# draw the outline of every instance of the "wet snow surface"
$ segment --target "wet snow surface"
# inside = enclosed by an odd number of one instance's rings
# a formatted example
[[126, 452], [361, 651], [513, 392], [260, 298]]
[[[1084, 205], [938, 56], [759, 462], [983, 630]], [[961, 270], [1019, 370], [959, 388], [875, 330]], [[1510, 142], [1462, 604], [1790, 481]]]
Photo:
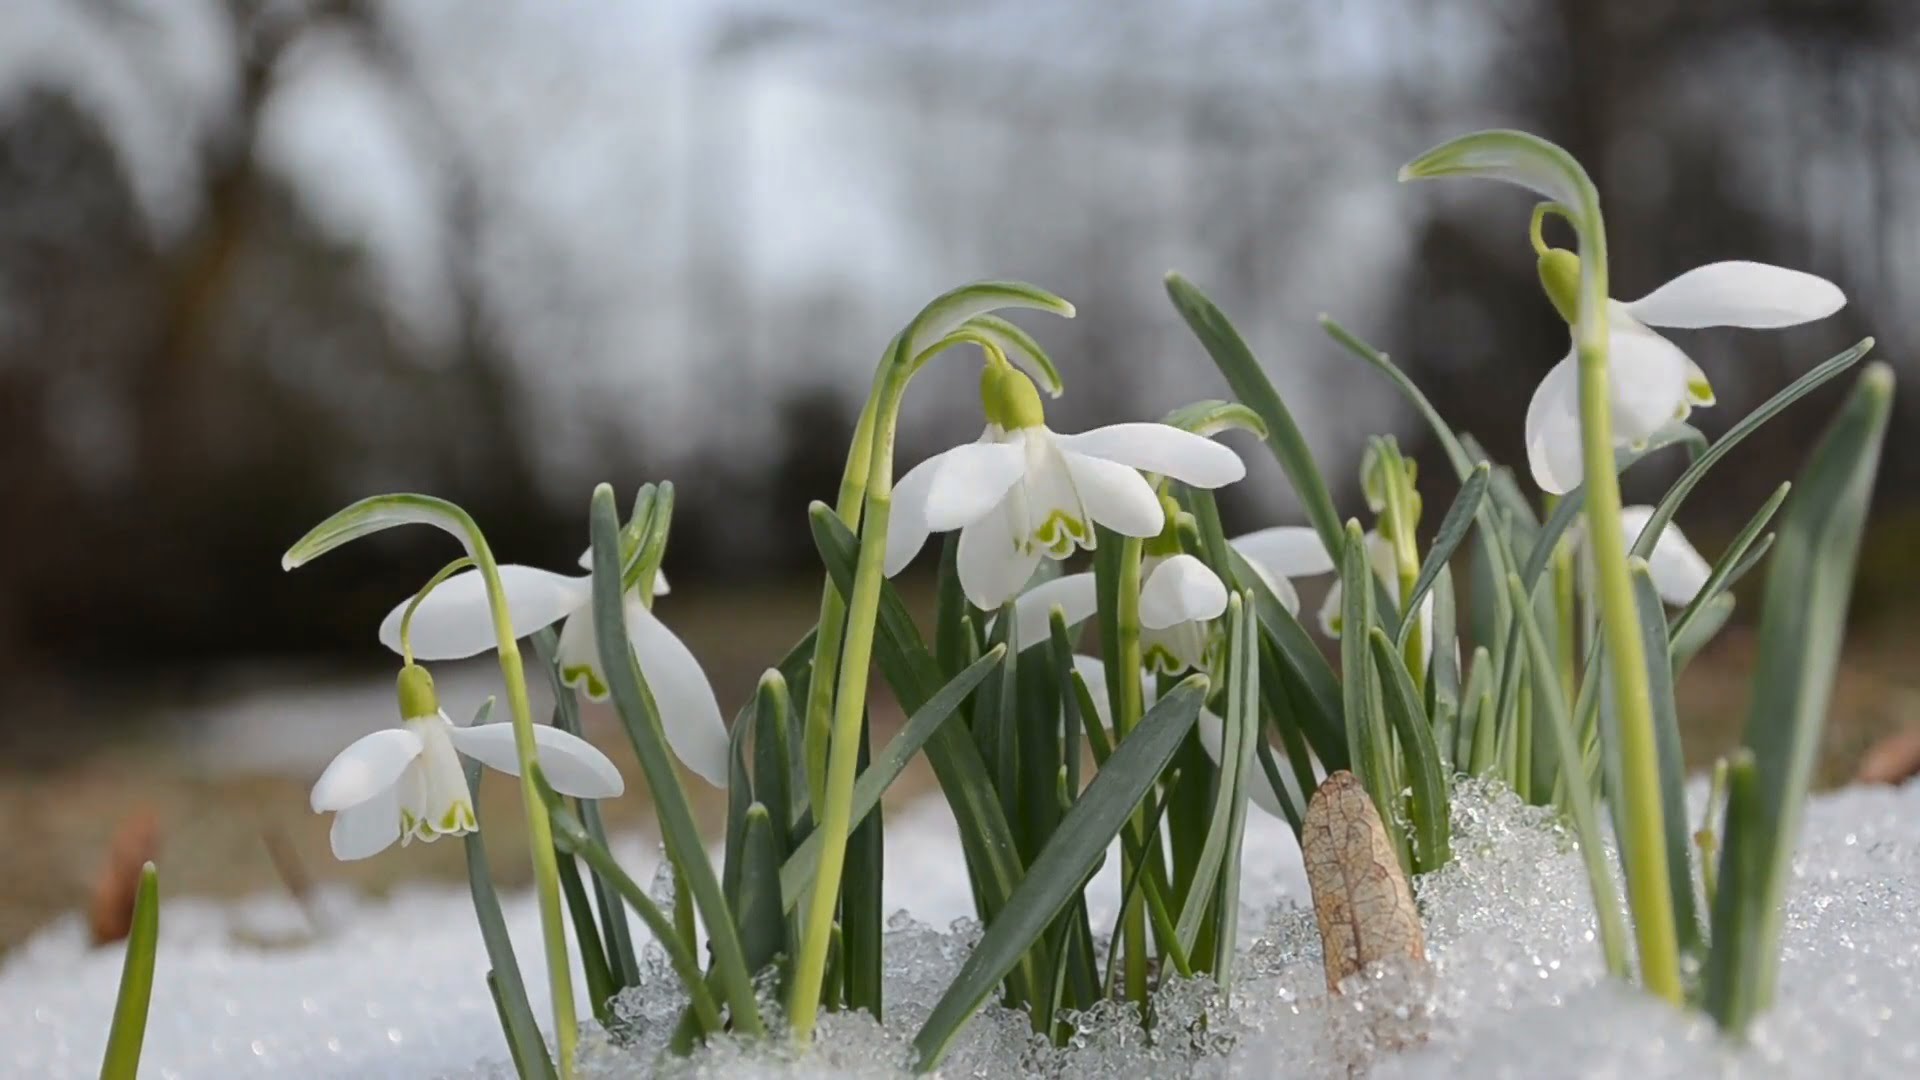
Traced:
[[[1566, 836], [1543, 815], [1502, 794], [1466, 786], [1456, 795], [1456, 863], [1418, 883], [1435, 973], [1421, 983], [1390, 973], [1329, 999], [1295, 843], [1278, 822], [1249, 820], [1245, 939], [1229, 1009], [1202, 983], [1163, 989], [1152, 1043], [1121, 1007], [1085, 1019], [1075, 1044], [1064, 1052], [1034, 1040], [1020, 1015], [989, 1008], [962, 1034], [942, 1071], [947, 1076], [1346, 1076], [1353, 1065], [1382, 1077], [1920, 1076], [1920, 932], [1920, 784], [1901, 789], [1853, 789], [1817, 798], [1809, 810], [1788, 909], [1779, 1003], [1740, 1048], [1722, 1042], [1708, 1026], [1602, 979], [1587, 884]], [[167, 903], [143, 1077], [510, 1077], [484, 982], [485, 958], [466, 893], [436, 886], [374, 901], [327, 893], [318, 905], [320, 936], [282, 899], [226, 907], [186, 900]], [[593, 1027], [583, 1039], [582, 1076], [898, 1076], [909, 1059], [909, 1038], [975, 940], [957, 845], [938, 799], [893, 816], [888, 826], [888, 903], [899, 909], [888, 940], [887, 1025], [850, 1015], [828, 1017], [812, 1056], [721, 1044], [690, 1061], [661, 1064], [657, 1053], [681, 1001], [665, 963], [650, 956], [647, 982], [618, 1001], [618, 1040]], [[121, 960], [117, 949], [89, 951], [77, 920], [51, 927], [0, 966], [0, 1076], [60, 1078], [96, 1075]], [[533, 903], [520, 895], [506, 909], [537, 1008], [544, 1014]], [[1110, 925], [1116, 881], [1110, 865], [1096, 881], [1095, 926]], [[658, 855], [635, 841], [623, 855], [646, 870]]]

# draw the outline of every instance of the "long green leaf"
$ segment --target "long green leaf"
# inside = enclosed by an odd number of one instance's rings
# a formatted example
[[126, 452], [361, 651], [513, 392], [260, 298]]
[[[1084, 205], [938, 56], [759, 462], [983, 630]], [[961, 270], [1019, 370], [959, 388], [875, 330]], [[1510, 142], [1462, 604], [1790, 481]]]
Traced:
[[[1249, 598], [1237, 593], [1229, 610], [1230, 680], [1224, 730], [1238, 736], [1235, 742], [1223, 736], [1222, 762], [1232, 755], [1237, 757], [1235, 791], [1226, 828], [1228, 839], [1215, 902], [1218, 920], [1215, 930], [1215, 952], [1211, 968], [1215, 980], [1223, 993], [1231, 993], [1234, 960], [1238, 951], [1240, 896], [1240, 877], [1250, 783], [1261, 782], [1252, 778], [1257, 746], [1265, 747], [1260, 727], [1260, 674], [1258, 633]], [[1276, 770], [1269, 770], [1269, 780], [1287, 799]]]
[[[1711, 568], [1708, 577], [1694, 597], [1670, 625], [1670, 637], [1680, 638], [1700, 615], [1702, 609], [1729, 588], [1743, 568], [1749, 551], [1760, 540], [1761, 534], [1791, 491], [1791, 483], [1783, 482], [1745, 525]], [[1770, 545], [1769, 541], [1760, 548], [1764, 552]]]
[[1378, 677], [1374, 670], [1368, 636], [1376, 621], [1372, 590], [1362, 586], [1374, 578], [1358, 521], [1349, 521], [1342, 556], [1343, 607], [1341, 631], [1341, 655], [1347, 740], [1356, 773], [1372, 799], [1406, 871], [1413, 871], [1412, 853], [1399, 800], [1400, 787], [1391, 754], [1391, 736], [1384, 716]]
[[117, 997], [101, 1072], [102, 1080], [135, 1080], [142, 1051], [153, 985], [158, 934], [159, 902], [156, 868], [148, 861], [142, 869], [136, 893]]
[[749, 969], [758, 973], [787, 951], [785, 906], [780, 887], [780, 839], [768, 807], [755, 801], [747, 810], [745, 834], [742, 845], [742, 869], [738, 915], [743, 944]]
[[[721, 1031], [720, 1015], [692, 946], [683, 936], [672, 920], [622, 868], [607, 849], [594, 841], [587, 833], [582, 824], [542, 775], [536, 765], [534, 770], [537, 790], [549, 809], [557, 842], [563, 849], [582, 858], [598, 873], [613, 883], [624, 900], [634, 908], [669, 958], [669, 962], [687, 990], [695, 1012], [706, 1032]], [[727, 925], [734, 927], [730, 914]]]
[[618, 990], [608, 964], [603, 944], [595, 921], [596, 915], [573, 858], [561, 851], [556, 861], [563, 895], [573, 926], [577, 945], [582, 957], [582, 966], [592, 1009], [597, 1020], [604, 1024], [611, 1022], [611, 1000]]
[[1812, 369], [1738, 422], [1687, 468], [1661, 499], [1632, 549], [1632, 554], [1649, 557], [1658, 538], [1686, 498], [1710, 469], [1743, 440], [1784, 409], [1855, 364], [1871, 350], [1875, 341], [1869, 337]]
[[[1188, 884], [1176, 927], [1181, 948], [1191, 956], [1199, 937], [1201, 922], [1217, 898], [1218, 877], [1233, 838], [1231, 825], [1237, 806], [1247, 798], [1246, 775], [1252, 756], [1251, 741], [1242, 737], [1249, 723], [1258, 728], [1257, 702], [1246, 699], [1247, 679], [1251, 673], [1257, 695], [1257, 673], [1242, 626], [1245, 603], [1239, 594], [1232, 595], [1227, 612], [1229, 665], [1222, 675], [1228, 686], [1229, 707], [1222, 723], [1220, 755], [1211, 802], [1191, 880]], [[1204, 765], [1207, 755], [1201, 749], [1196, 755]], [[1195, 785], [1196, 790], [1206, 793], [1205, 786]], [[1180, 844], [1178, 832], [1173, 843]]]
[[[1630, 970], [1629, 940], [1597, 816], [1578, 740], [1561, 694], [1541, 695], [1540, 700], [1547, 708], [1548, 729], [1560, 767], [1560, 775], [1567, 794], [1566, 804], [1589, 880], [1589, 886], [1596, 913], [1603, 958], [1609, 973], [1624, 978]], [[1533, 664], [1537, 670], [1552, 671], [1553, 657], [1517, 573], [1508, 573], [1506, 582]], [[1484, 727], [1488, 720], [1483, 716], [1480, 722]]]
[[[1004, 655], [1003, 646], [997, 646], [954, 677], [915, 712], [884, 749], [859, 776], [854, 786], [851, 822], [857, 825], [878, 805], [884, 793], [920, 749], [935, 735], [981, 682], [995, 669]], [[809, 886], [817, 867], [822, 839], [812, 831], [787, 859], [780, 873], [781, 890], [790, 909]]]
[[[601, 922], [601, 935], [606, 947], [608, 968], [618, 989], [638, 985], [640, 977], [639, 967], [624, 906], [615, 890], [597, 875], [593, 875], [592, 882]], [[547, 674], [555, 702], [553, 721], [556, 728], [577, 736], [582, 735], [576, 694], [564, 682], [557, 661], [557, 636], [551, 628], [543, 628], [531, 637], [535, 652]], [[577, 800], [580, 817], [589, 834], [604, 847], [608, 844], [604, 824], [596, 799]]]
[[914, 1039], [917, 1072], [935, 1069], [964, 1024], [1083, 886], [1113, 839], [1144, 800], [1194, 723], [1206, 693], [1206, 678], [1198, 675], [1190, 677], [1150, 709], [1088, 786], [968, 958]]
[[1421, 707], [1419, 697], [1400, 653], [1381, 627], [1372, 627], [1367, 638], [1373, 653], [1373, 665], [1383, 687], [1384, 712], [1396, 732], [1408, 765], [1408, 781], [1411, 791], [1410, 815], [1415, 871], [1422, 874], [1437, 870], [1450, 860], [1450, 825], [1448, 792], [1444, 768], [1431, 725]]
[[1647, 663], [1664, 830], [1666, 834], [1668, 873], [1678, 944], [1683, 956], [1697, 951], [1702, 946], [1702, 927], [1695, 903], [1685, 789], [1685, 768], [1671, 664], [1659, 660], [1669, 655], [1665, 610], [1646, 563], [1636, 558], [1629, 564]]
[[[534, 1080], [550, 1080], [557, 1076], [527, 998], [525, 988], [492, 881], [481, 831], [477, 829], [463, 836], [468, 878], [473, 905], [490, 965], [490, 976], [500, 1011], [506, 1017], [505, 1036], [524, 1077]], [[477, 761], [463, 762], [468, 788], [476, 790], [483, 766]], [[475, 725], [486, 722], [492, 701], [483, 704], [475, 719]]]
[[1744, 744], [1753, 756], [1757, 794], [1738, 821], [1742, 844], [1733, 844], [1734, 820], [1730, 813], [1728, 846], [1719, 873], [1707, 983], [1707, 1007], [1725, 1029], [1737, 1032], [1772, 1002], [1779, 961], [1779, 940], [1791, 857], [1836, 674], [1857, 557], [1892, 402], [1893, 376], [1886, 364], [1873, 364], [1865, 370], [1847, 404], [1811, 456], [1786, 507], [1768, 577], [1760, 632], [1754, 692]]
[[1396, 639], [1404, 643], [1418, 621], [1418, 613], [1421, 602], [1451, 559], [1477, 517], [1489, 483], [1490, 465], [1482, 460], [1474, 466], [1442, 521], [1416, 579], [1414, 587], [1402, 605], [1401, 624]]
[[1261, 365], [1223, 312], [1195, 286], [1177, 274], [1168, 274], [1165, 284], [1170, 299], [1227, 381], [1235, 397], [1254, 411], [1266, 428], [1265, 441], [1286, 474], [1309, 519], [1329, 551], [1339, 551], [1343, 541], [1340, 521], [1332, 497], [1303, 434]]
[[593, 494], [591, 520], [593, 570], [593, 617], [601, 663], [616, 710], [627, 730], [647, 780], [668, 854], [706, 925], [711, 947], [736, 1030], [753, 1036], [764, 1029], [736, 925], [707, 855], [664, 735], [658, 707], [634, 655], [627, 633], [620, 574], [620, 529], [611, 489], [602, 484]]

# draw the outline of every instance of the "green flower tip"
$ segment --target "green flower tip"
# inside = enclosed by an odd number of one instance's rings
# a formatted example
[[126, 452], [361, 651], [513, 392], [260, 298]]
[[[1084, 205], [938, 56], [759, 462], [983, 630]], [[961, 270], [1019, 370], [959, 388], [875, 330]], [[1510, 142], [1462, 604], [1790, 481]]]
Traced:
[[1578, 323], [1580, 266], [1578, 256], [1567, 249], [1553, 248], [1540, 255], [1538, 262], [1538, 272], [1543, 289], [1559, 314], [1570, 326]]
[[416, 664], [407, 664], [401, 669], [397, 681], [397, 692], [402, 719], [413, 719], [437, 715], [439, 707], [431, 674], [423, 667]]
[[[1861, 385], [1877, 396], [1891, 396], [1894, 388], [1895, 378], [1891, 366], [1883, 361], [1874, 361], [1867, 366], [1861, 377]], [[1873, 339], [1869, 338], [1864, 344], [1871, 345]]]
[[1031, 379], [1005, 362], [995, 362], [987, 364], [981, 375], [981, 394], [984, 412], [988, 421], [1008, 432], [1041, 426], [1045, 423], [1044, 408], [1039, 394]]

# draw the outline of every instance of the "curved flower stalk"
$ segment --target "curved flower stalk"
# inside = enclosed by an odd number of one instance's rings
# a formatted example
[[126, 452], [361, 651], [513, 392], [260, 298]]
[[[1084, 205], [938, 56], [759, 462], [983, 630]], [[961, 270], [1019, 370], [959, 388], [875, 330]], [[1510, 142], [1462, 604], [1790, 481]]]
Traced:
[[1031, 339], [990, 313], [1003, 308], [1030, 308], [1072, 317], [1073, 305], [1043, 290], [1019, 283], [983, 282], [953, 290], [931, 301], [893, 340], [877, 368], [873, 390], [859, 417], [835, 508], [836, 516], [862, 536], [852, 593], [844, 597], [829, 580], [823, 589], [804, 729], [804, 761], [809, 793], [817, 809], [822, 846], [789, 987], [789, 1018], [796, 1043], [808, 1044], [817, 1015], [851, 824], [852, 799], [894, 493], [893, 451], [899, 406], [909, 379], [927, 360], [957, 344], [972, 343], [1005, 366], [1009, 354], [1029, 365], [1056, 394], [1060, 384], [1050, 362]]
[[551, 823], [532, 776], [538, 748], [524, 673], [499, 568], [478, 525], [465, 510], [445, 500], [416, 494], [393, 494], [363, 499], [330, 516], [287, 550], [282, 560], [283, 569], [291, 570], [356, 539], [400, 525], [421, 524], [434, 526], [459, 540], [483, 582], [502, 675], [508, 698], [524, 808], [552, 1002], [561, 1077], [570, 1077], [578, 1033]]
[[[684, 764], [716, 788], [726, 787], [728, 738], [715, 695], [701, 665], [688, 648], [652, 611], [636, 586], [625, 593], [626, 625], [635, 656], [660, 708], [660, 718], [669, 745]], [[557, 652], [564, 682], [599, 702], [608, 699], [608, 685], [601, 665], [592, 612], [592, 576], [570, 576], [523, 565], [509, 564], [499, 567], [499, 576], [511, 613], [512, 636], [517, 640], [562, 621]], [[425, 660], [456, 660], [501, 647], [485, 621], [489, 602], [484, 582], [477, 572], [465, 571], [447, 578], [420, 601], [411, 618], [412, 656]], [[400, 625], [413, 601], [398, 603], [381, 624], [380, 639], [391, 649], [406, 656]], [[664, 577], [656, 574], [652, 594], [657, 597], [669, 592]]]
[[1142, 472], [1158, 474], [1201, 488], [1217, 488], [1242, 478], [1246, 468], [1234, 450], [1166, 423], [1124, 423], [1066, 436], [1047, 428], [1039, 396], [1029, 378], [998, 359], [983, 372], [982, 395], [988, 421], [980, 439], [928, 458], [901, 477], [894, 490], [894, 518], [888, 538], [885, 571], [896, 575], [924, 545], [929, 533], [959, 529], [958, 573], [963, 590], [974, 606], [990, 611], [1016, 596], [1044, 557], [1064, 560], [1077, 548], [1094, 548], [1096, 523], [1127, 537], [1157, 537], [1167, 522], [1159, 499]]
[[[463, 754], [514, 777], [521, 771], [511, 722], [459, 726], [439, 707], [427, 669], [411, 664], [402, 668], [397, 682], [402, 724], [366, 735], [347, 746], [328, 765], [312, 789], [309, 802], [316, 813], [335, 813], [329, 837], [334, 855], [341, 860], [365, 859], [396, 843], [431, 842], [441, 836], [458, 835], [477, 830], [471, 791], [457, 756]], [[557, 791], [582, 798], [610, 798], [622, 794], [625, 784], [616, 767], [600, 750], [570, 733], [545, 725], [534, 728], [539, 766]]]
[[[1711, 406], [1716, 399], [1710, 382], [1694, 360], [1652, 327], [1688, 329], [1721, 326], [1770, 329], [1796, 325], [1831, 316], [1847, 303], [1839, 287], [1816, 275], [1757, 262], [1725, 260], [1688, 270], [1635, 302], [1607, 301], [1613, 445], [1639, 449], [1664, 425], [1685, 419], [1693, 407]], [[1546, 375], [1529, 402], [1525, 430], [1529, 464], [1535, 483], [1548, 493], [1563, 494], [1580, 485], [1584, 469], [1580, 443], [1578, 358], [1573, 350]], [[1577, 321], [1578, 258], [1571, 251], [1547, 248], [1539, 233], [1540, 214], [1536, 214], [1533, 233], [1544, 288], [1570, 326]]]
[[[1525, 186], [1554, 200], [1550, 210], [1566, 218], [1578, 236], [1577, 274], [1570, 275], [1566, 258], [1542, 256], [1543, 277], [1558, 304], [1566, 304], [1574, 336], [1574, 393], [1577, 406], [1581, 476], [1591, 528], [1589, 542], [1604, 645], [1609, 656], [1620, 763], [1621, 848], [1643, 986], [1670, 1002], [1679, 1003], [1684, 995], [1671, 882], [1650, 676], [1622, 531], [1620, 489], [1613, 463], [1615, 379], [1610, 377], [1610, 314], [1605, 226], [1597, 190], [1582, 166], [1562, 148], [1519, 131], [1482, 131], [1448, 141], [1402, 167], [1401, 180], [1462, 176], [1504, 180]], [[1685, 400], [1684, 379], [1678, 396], [1666, 400], [1676, 410]]]

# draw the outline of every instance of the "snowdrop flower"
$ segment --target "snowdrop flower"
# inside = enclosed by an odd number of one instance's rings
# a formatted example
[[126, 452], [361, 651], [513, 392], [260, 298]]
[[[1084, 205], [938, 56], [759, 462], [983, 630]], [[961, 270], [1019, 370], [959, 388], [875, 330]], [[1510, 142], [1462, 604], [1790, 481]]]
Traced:
[[[1179, 552], [1174, 511], [1163, 507], [1166, 526], [1147, 546], [1141, 561], [1140, 640], [1144, 668], [1170, 675], [1207, 667], [1212, 634], [1208, 623], [1226, 611], [1229, 592], [1217, 575], [1196, 557]], [[1016, 640], [1021, 649], [1046, 640], [1050, 633], [1050, 612], [1060, 606], [1070, 627], [1093, 615], [1098, 604], [1094, 574], [1080, 573], [1053, 579], [1025, 592], [1015, 602]]]
[[[444, 835], [459, 835], [477, 830], [471, 793], [458, 754], [464, 754], [512, 776], [520, 773], [512, 723], [504, 722], [465, 727], [454, 724], [438, 706], [430, 674], [417, 664], [404, 667], [397, 681], [402, 725], [369, 734], [347, 746], [326, 768], [310, 793], [311, 808], [317, 813], [335, 813], [330, 835], [332, 851], [341, 860], [363, 859], [383, 851], [398, 840], [403, 846], [415, 839], [428, 843]], [[590, 743], [559, 729], [542, 725], [533, 727], [540, 766], [557, 792], [583, 798], [609, 798], [623, 793], [623, 779], [611, 761]]]
[[1093, 548], [1095, 523], [1133, 537], [1157, 537], [1165, 523], [1161, 503], [1141, 471], [1165, 475], [1199, 488], [1217, 488], [1244, 477], [1244, 464], [1230, 448], [1166, 424], [1122, 423], [1074, 435], [1059, 435], [1046, 426], [1040, 398], [1031, 381], [1003, 361], [989, 362], [981, 379], [987, 423], [980, 439], [929, 458], [902, 476], [894, 490], [884, 571], [891, 577], [907, 565], [932, 532], [959, 529], [958, 572], [963, 591], [974, 606], [991, 610], [1013, 598], [1031, 577], [1042, 556], [1063, 560], [1077, 548]]
[[[1847, 300], [1836, 285], [1812, 274], [1756, 262], [1726, 261], [1691, 269], [1630, 304], [1608, 300], [1609, 387], [1614, 441], [1620, 448], [1644, 445], [1664, 424], [1685, 418], [1692, 407], [1713, 405], [1715, 393], [1701, 369], [1680, 349], [1650, 327], [1690, 329], [1717, 326], [1780, 328], [1824, 318], [1839, 310]], [[1532, 476], [1542, 490], [1562, 495], [1582, 483], [1577, 352], [1572, 351], [1552, 369], [1535, 391], [1526, 416], [1525, 433]], [[1578, 257], [1562, 248], [1542, 251], [1538, 269], [1546, 292], [1569, 325], [1577, 322]]]
[[[715, 787], [726, 786], [728, 739], [717, 701], [702, 667], [684, 643], [655, 616], [634, 588], [623, 598], [626, 629], [636, 658], [656, 702], [667, 741], [679, 760]], [[498, 567], [517, 640], [564, 619], [556, 648], [564, 682], [595, 700], [605, 700], [609, 692], [600, 661], [597, 635], [592, 618], [592, 576], [573, 577], [523, 565], [509, 564]], [[497, 647], [484, 582], [478, 571], [469, 570], [453, 575], [430, 592], [415, 611], [410, 624], [412, 656], [426, 660], [460, 659]], [[405, 656], [400, 627], [410, 600], [399, 603], [382, 622], [381, 642]], [[664, 578], [656, 575], [654, 595], [667, 593]]]
[[[1313, 528], [1301, 526], [1281, 526], [1261, 530], [1229, 541], [1268, 582], [1333, 573], [1337, 566]], [[1365, 533], [1365, 545], [1370, 567], [1396, 605], [1401, 598], [1398, 566], [1392, 544], [1373, 530]], [[1317, 615], [1321, 630], [1330, 637], [1337, 638], [1341, 635], [1343, 589], [1340, 581], [1334, 581]], [[1421, 630], [1430, 651], [1432, 643], [1433, 599], [1430, 593], [1421, 603]], [[1298, 600], [1290, 585], [1282, 598], [1293, 597], [1288, 610], [1297, 612]]]
[[[1675, 523], [1669, 522], [1656, 541], [1647, 559], [1651, 579], [1656, 591], [1667, 604], [1683, 606], [1691, 602], [1705, 585], [1711, 573], [1711, 566], [1690, 543]], [[1622, 508], [1622, 525], [1628, 547], [1635, 545], [1655, 512], [1652, 506], [1637, 505]]]

